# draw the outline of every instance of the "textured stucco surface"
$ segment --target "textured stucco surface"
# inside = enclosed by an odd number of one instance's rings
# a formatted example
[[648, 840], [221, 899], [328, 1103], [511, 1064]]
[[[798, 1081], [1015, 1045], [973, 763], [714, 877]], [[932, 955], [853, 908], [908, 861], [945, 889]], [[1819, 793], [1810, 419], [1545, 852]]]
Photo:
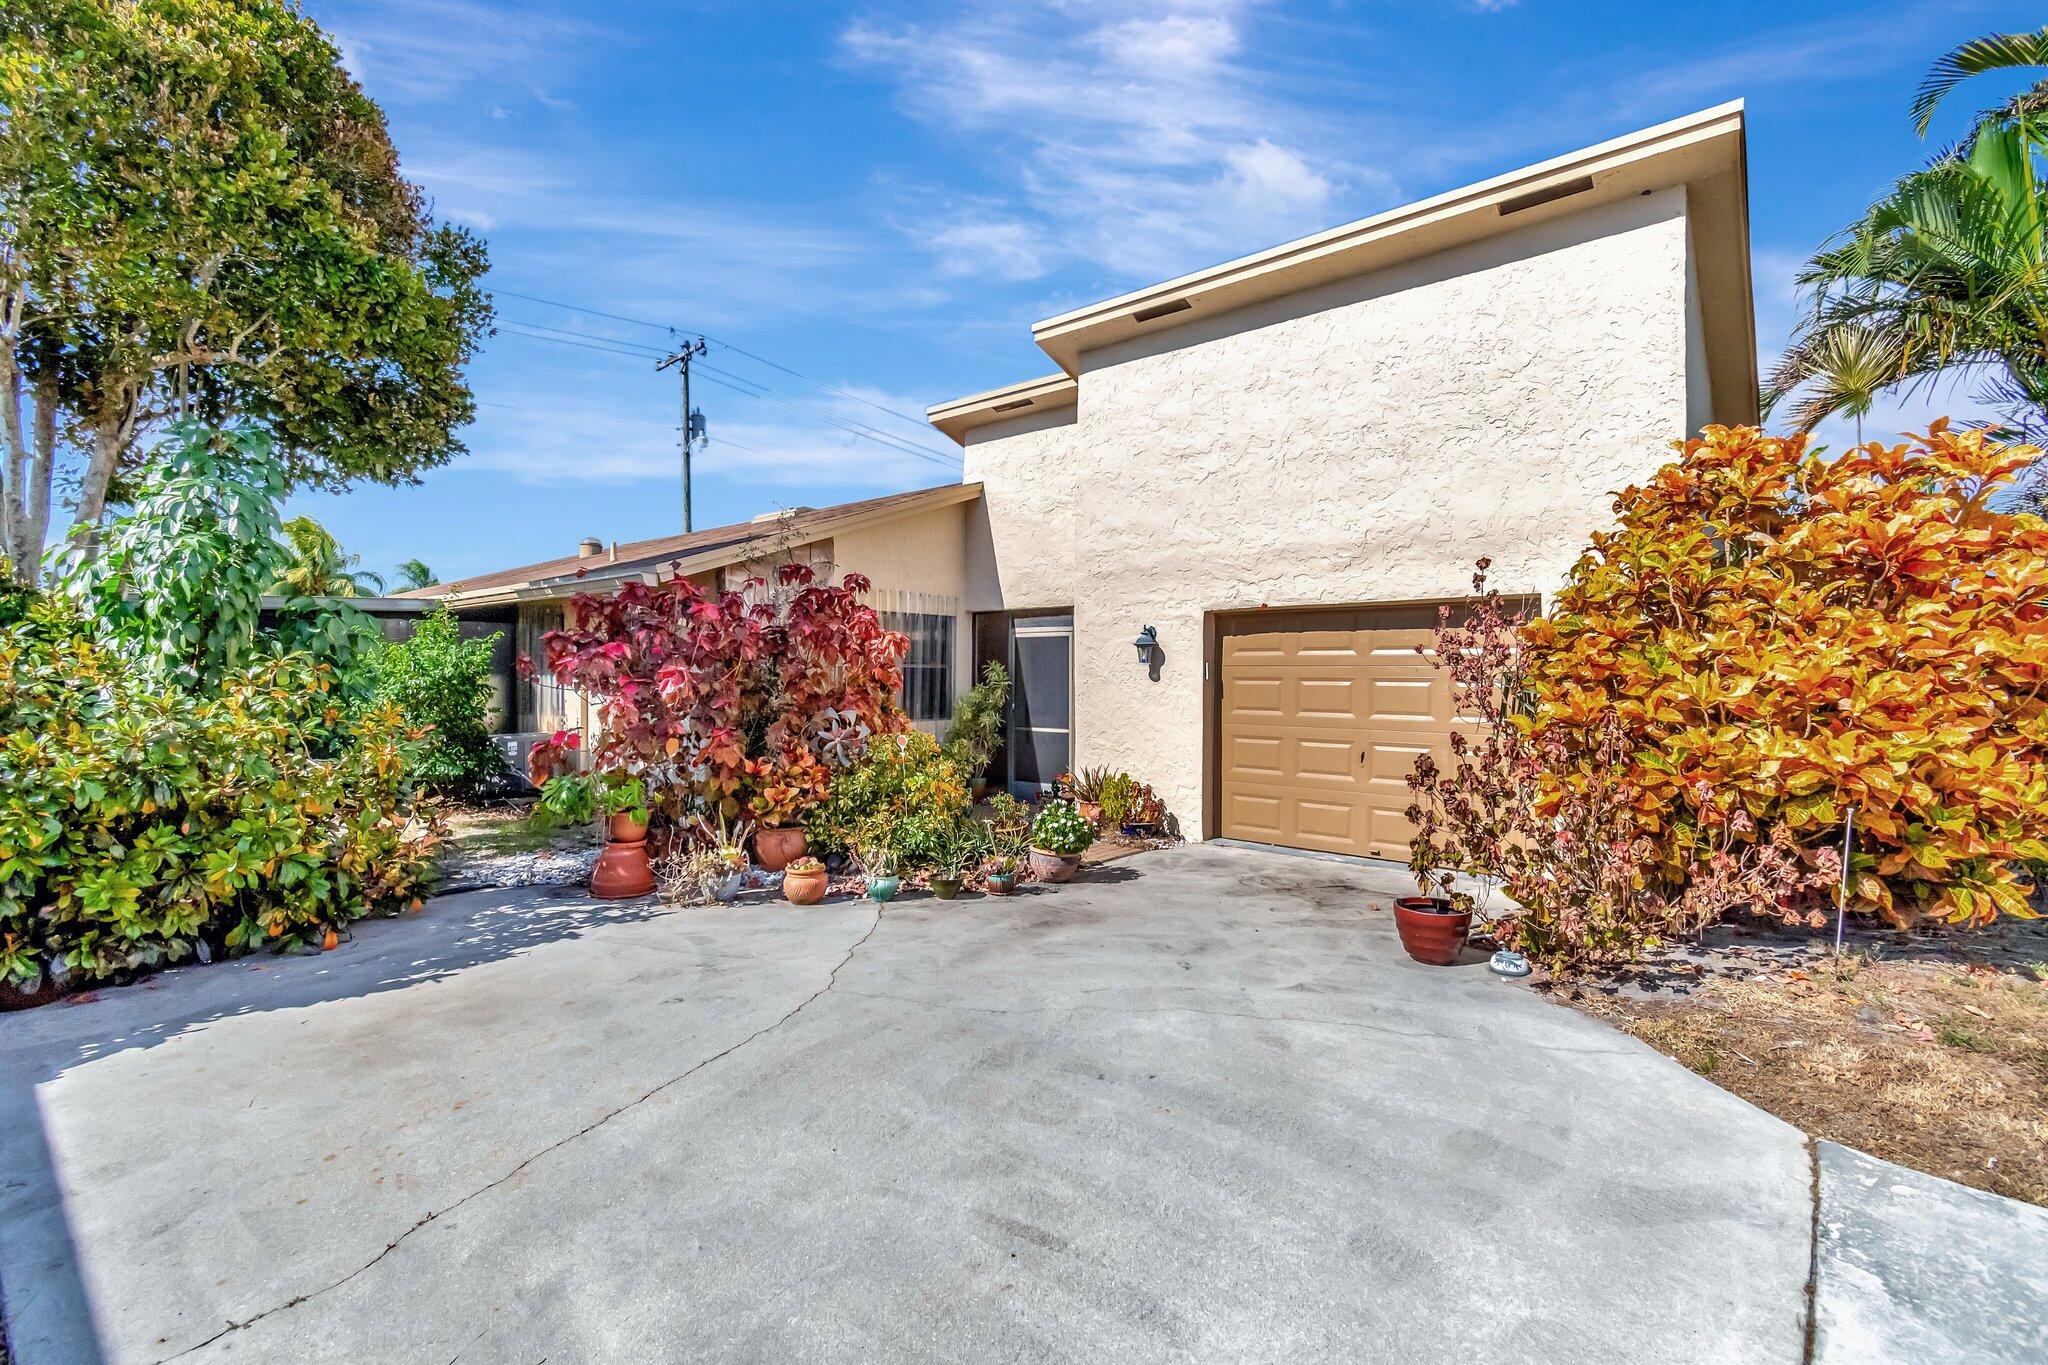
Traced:
[[[1073, 605], [1076, 615], [1075, 764], [1124, 766], [1156, 786], [1192, 836], [1203, 834], [1204, 621], [1208, 613], [1272, 606], [1433, 600], [1463, 595], [1477, 557], [1492, 556], [1496, 586], [1519, 593], [1552, 591], [1610, 508], [1610, 494], [1655, 469], [1688, 426], [1687, 239], [1684, 190], [1675, 188], [1085, 355], [1078, 405], [1067, 414], [988, 426], [969, 439], [965, 478], [984, 482], [987, 549], [970, 559], [971, 609]], [[1128, 642], [1142, 624], [1156, 626], [1165, 657], [1156, 679], [1138, 665]]]

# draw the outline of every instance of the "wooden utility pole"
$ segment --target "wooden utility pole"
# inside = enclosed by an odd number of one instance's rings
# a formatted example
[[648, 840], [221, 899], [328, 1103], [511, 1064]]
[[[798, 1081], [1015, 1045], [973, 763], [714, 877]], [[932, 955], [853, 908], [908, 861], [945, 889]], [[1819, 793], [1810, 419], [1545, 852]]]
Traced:
[[706, 350], [705, 340], [700, 337], [657, 363], [658, 372], [674, 366], [679, 368], [681, 380], [681, 420], [679, 431], [681, 440], [682, 516], [683, 531], [687, 534], [693, 530], [692, 457], [694, 443], [701, 430], [701, 418], [692, 411], [690, 401], [690, 362], [694, 357], [703, 355]]

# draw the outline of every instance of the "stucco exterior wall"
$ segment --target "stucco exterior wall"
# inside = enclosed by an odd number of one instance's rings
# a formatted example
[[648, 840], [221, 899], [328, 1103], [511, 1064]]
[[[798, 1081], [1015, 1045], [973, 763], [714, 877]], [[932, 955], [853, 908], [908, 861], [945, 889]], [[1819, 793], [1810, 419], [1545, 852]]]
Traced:
[[[986, 486], [969, 560], [969, 604], [974, 610], [1071, 605], [1075, 611], [1074, 764], [1124, 767], [1155, 786], [1192, 838], [1204, 835], [1205, 618], [1246, 608], [1450, 599], [1467, 593], [1474, 560], [1491, 555], [1495, 585], [1514, 593], [1552, 590], [1610, 509], [1610, 493], [1654, 470], [1689, 422], [1687, 243], [1684, 189], [1674, 188], [1084, 355], [1077, 408], [973, 432], [964, 476]], [[1155, 679], [1139, 664], [1129, 641], [1144, 624], [1156, 627], [1164, 656]]]
[[[951, 679], [954, 698], [972, 683], [972, 631], [968, 605], [968, 546], [973, 503], [960, 503], [837, 534], [832, 543], [833, 566], [838, 573], [855, 572], [866, 576], [873, 586], [868, 601], [877, 611], [951, 616], [954, 620]], [[944, 730], [944, 722], [922, 723], [919, 727], [935, 733]]]

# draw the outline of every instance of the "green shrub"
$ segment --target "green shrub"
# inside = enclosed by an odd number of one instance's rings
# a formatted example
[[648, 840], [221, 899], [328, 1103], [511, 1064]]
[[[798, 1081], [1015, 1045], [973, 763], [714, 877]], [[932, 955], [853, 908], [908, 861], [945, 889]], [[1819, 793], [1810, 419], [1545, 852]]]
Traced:
[[944, 859], [970, 804], [962, 767], [927, 734], [912, 731], [872, 738], [865, 756], [853, 767], [833, 777], [825, 800], [813, 811], [805, 826], [811, 850], [821, 854], [841, 854], [886, 847], [904, 869], [937, 867]]
[[360, 709], [343, 702], [332, 668], [294, 655], [227, 669], [214, 689], [197, 695], [149, 678], [97, 642], [67, 604], [50, 601], [0, 632], [0, 978], [31, 990], [43, 977], [82, 982], [189, 958], [321, 944], [330, 930], [365, 914], [416, 902], [438, 831], [412, 797], [405, 750], [418, 736], [389, 704]]
[[412, 638], [389, 644], [369, 656], [370, 693], [375, 702], [393, 704], [412, 726], [431, 726], [433, 731], [417, 749], [412, 776], [432, 790], [468, 791], [507, 774], [506, 764], [492, 742], [487, 716], [491, 692], [491, 656], [497, 636], [463, 642], [454, 616], [445, 605], [421, 620]]

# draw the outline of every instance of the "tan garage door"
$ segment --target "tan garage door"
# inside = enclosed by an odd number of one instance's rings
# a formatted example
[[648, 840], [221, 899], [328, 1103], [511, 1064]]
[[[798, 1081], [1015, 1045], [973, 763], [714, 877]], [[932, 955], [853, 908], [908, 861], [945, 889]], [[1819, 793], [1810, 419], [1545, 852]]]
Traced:
[[1417, 756], [1427, 750], [1447, 762], [1449, 734], [1458, 724], [1448, 682], [1415, 647], [1431, 643], [1438, 608], [1427, 606], [1258, 613], [1227, 618], [1221, 623], [1220, 826], [1225, 837], [1338, 853], [1406, 860], [1411, 827], [1403, 813], [1411, 801], [1405, 781]]

